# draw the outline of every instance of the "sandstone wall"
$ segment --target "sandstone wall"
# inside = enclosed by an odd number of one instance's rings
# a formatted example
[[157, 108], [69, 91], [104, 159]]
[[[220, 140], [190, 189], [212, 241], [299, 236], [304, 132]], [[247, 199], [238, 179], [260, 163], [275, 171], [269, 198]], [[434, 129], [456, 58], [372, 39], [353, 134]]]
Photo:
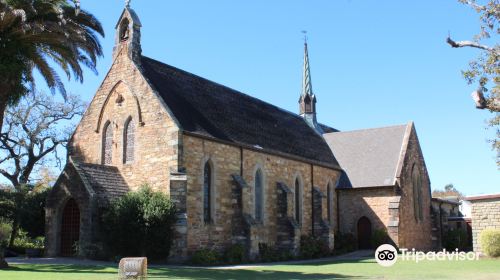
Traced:
[[[391, 219], [391, 214], [389, 208], [390, 203], [396, 198], [394, 191], [392, 187], [385, 187], [383, 188], [367, 188], [338, 190], [340, 215], [339, 230], [342, 233], [351, 233], [356, 239], [358, 234], [357, 225], [360, 218], [364, 216], [370, 220], [372, 228], [372, 234], [376, 229], [385, 230], [389, 226]], [[397, 244], [397, 240], [393, 241]]]
[[[241, 175], [248, 187], [243, 189], [243, 196], [242, 207], [243, 213], [253, 216], [254, 210], [253, 192], [254, 188], [254, 178], [257, 167], [262, 170], [264, 177], [264, 214], [263, 223], [251, 228], [256, 236], [256, 243], [275, 243], [277, 239], [277, 181], [286, 184], [293, 192], [295, 179], [299, 177], [303, 187], [302, 206], [303, 212], [300, 230], [301, 234], [311, 234], [311, 195], [312, 191], [311, 182], [313, 173], [314, 185], [326, 194], [327, 182], [336, 182], [339, 175], [338, 171], [309, 164], [277, 156], [224, 144], [184, 134], [183, 141], [183, 159], [187, 176], [187, 206], [188, 250], [193, 251], [200, 248], [221, 248], [233, 242], [231, 234], [233, 226], [230, 222], [234, 211], [231, 200], [233, 183], [232, 174]], [[205, 224], [203, 220], [203, 206], [202, 202], [203, 170], [204, 165], [207, 160], [211, 161], [214, 170], [215, 204], [214, 220], [212, 224]], [[326, 218], [326, 205], [322, 214]]]
[[[71, 155], [84, 162], [102, 164], [102, 156], [103, 132], [105, 124], [109, 121], [113, 130], [113, 165], [118, 167], [129, 186], [134, 189], [143, 184], [148, 183], [154, 188], [168, 192], [169, 175], [171, 170], [177, 171], [179, 143], [179, 130], [174, 121], [161, 103], [162, 102], [152, 90], [142, 76], [140, 71], [127, 55], [127, 48], [125, 44], [117, 55], [109, 72], [94, 97], [73, 136], [69, 145]], [[135, 153], [133, 162], [125, 164], [123, 160], [124, 128], [126, 121], [131, 117], [135, 125]]]
[[[432, 249], [432, 234], [431, 229], [432, 225], [431, 214], [431, 197], [430, 182], [422, 153], [419, 144], [416, 132], [412, 124], [405, 157], [399, 182], [400, 187], [399, 191], [401, 196], [400, 204], [399, 225], [399, 247], [404, 248], [422, 250], [428, 250]], [[417, 219], [413, 204], [414, 198], [412, 180], [412, 170], [415, 165], [421, 175], [422, 188], [421, 192], [422, 196], [420, 208], [422, 208], [423, 218], [421, 221]]]
[[481, 253], [481, 246], [479, 240], [480, 235], [483, 230], [489, 228], [500, 229], [500, 198], [495, 198], [493, 199], [475, 200], [471, 201], [472, 203], [472, 224], [473, 246], [473, 251]]

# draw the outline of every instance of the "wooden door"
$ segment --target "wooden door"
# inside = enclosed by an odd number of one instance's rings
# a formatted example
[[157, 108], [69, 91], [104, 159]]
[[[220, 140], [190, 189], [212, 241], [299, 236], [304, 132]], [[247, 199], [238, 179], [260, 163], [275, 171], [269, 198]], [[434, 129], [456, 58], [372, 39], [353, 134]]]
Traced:
[[372, 234], [371, 223], [370, 221], [367, 217], [363, 217], [358, 220], [357, 228], [358, 230], [358, 248], [361, 249], [371, 249], [371, 238]]

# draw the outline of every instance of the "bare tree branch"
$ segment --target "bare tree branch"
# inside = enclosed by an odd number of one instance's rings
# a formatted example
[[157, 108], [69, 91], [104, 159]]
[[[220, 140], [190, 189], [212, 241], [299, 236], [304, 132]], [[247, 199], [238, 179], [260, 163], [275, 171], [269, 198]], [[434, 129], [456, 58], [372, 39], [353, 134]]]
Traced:
[[461, 2], [472, 7], [473, 8], [477, 11], [480, 12], [478, 11], [483, 11], [487, 8], [485, 6], [477, 4], [476, 1], [462, 0], [459, 1]]
[[66, 102], [58, 102], [54, 101], [52, 96], [40, 93], [35, 94], [31, 94], [22, 99], [17, 105], [8, 109], [4, 119], [4, 132], [0, 134], [0, 175], [6, 178], [17, 188], [21, 185], [29, 183], [32, 175], [38, 167], [48, 168], [48, 163], [60, 167], [61, 160], [58, 153], [58, 147], [64, 147], [69, 138], [63, 125], [69, 125], [71, 131], [75, 124], [72, 120], [79, 116], [83, 115], [85, 108], [84, 103], [78, 98], [74, 96], [69, 96]]
[[451, 47], [456, 48], [467, 47], [471, 47], [480, 49], [485, 50], [491, 52], [498, 53], [494, 48], [484, 45], [482, 45], [476, 42], [470, 41], [458, 41], [458, 42], [453, 40], [449, 37], [448, 36], [446, 41]]

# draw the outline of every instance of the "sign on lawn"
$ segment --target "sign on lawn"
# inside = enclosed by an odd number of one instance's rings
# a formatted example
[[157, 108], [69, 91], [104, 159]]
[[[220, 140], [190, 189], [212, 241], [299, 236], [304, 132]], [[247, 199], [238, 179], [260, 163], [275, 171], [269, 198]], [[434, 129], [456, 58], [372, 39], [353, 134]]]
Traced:
[[143, 257], [137, 257], [133, 258], [122, 258], [119, 263], [119, 280], [132, 279], [140, 279], [142, 280], [147, 278], [147, 258]]

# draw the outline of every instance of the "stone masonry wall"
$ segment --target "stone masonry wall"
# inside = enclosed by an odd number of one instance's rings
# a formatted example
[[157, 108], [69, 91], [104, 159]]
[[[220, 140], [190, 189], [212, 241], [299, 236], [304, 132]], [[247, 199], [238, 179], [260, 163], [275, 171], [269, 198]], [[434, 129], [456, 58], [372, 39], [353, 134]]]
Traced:
[[67, 202], [70, 198], [74, 199], [78, 205], [80, 212], [80, 240], [81, 244], [91, 244], [95, 242], [97, 237], [96, 234], [97, 229], [94, 221], [98, 219], [96, 206], [93, 201], [92, 194], [89, 194], [83, 183], [79, 178], [73, 165], [67, 165], [63, 171], [57, 183], [58, 188], [52, 188], [46, 202], [45, 211], [45, 255], [48, 257], [55, 257], [59, 255], [60, 251], [61, 236], [60, 235], [63, 210]]
[[500, 197], [495, 199], [473, 200], [472, 203], [472, 224], [473, 246], [473, 251], [481, 253], [481, 248], [479, 240], [480, 235], [483, 230], [489, 228], [500, 229]]
[[[352, 234], [357, 239], [357, 224], [360, 218], [364, 216], [370, 220], [372, 227], [372, 233], [377, 229], [385, 230], [390, 225], [391, 216], [389, 208], [390, 202], [397, 198], [393, 189], [393, 187], [385, 187], [383, 188], [367, 188], [338, 190], [340, 215], [339, 227], [339, 231], [345, 234], [348, 233]], [[393, 242], [397, 244], [397, 239]]]
[[[274, 244], [277, 239], [277, 182], [282, 182], [289, 186], [293, 192], [295, 179], [299, 177], [303, 187], [302, 208], [303, 213], [300, 228], [300, 233], [306, 235], [311, 234], [311, 174], [314, 174], [314, 184], [325, 193], [328, 182], [336, 182], [340, 171], [316, 166], [306, 163], [245, 149], [188, 135], [183, 136], [183, 159], [187, 176], [187, 200], [188, 250], [191, 252], [200, 248], [211, 248], [220, 249], [232, 243], [231, 231], [233, 226], [229, 222], [235, 210], [232, 207], [232, 189], [234, 185], [232, 174], [242, 174], [241, 178], [250, 186], [242, 189], [243, 193], [242, 206], [243, 213], [253, 216], [254, 210], [253, 194], [254, 188], [254, 178], [257, 168], [261, 168], [264, 176], [264, 220], [262, 224], [253, 226], [252, 230], [256, 236], [255, 244], [262, 243]], [[203, 176], [202, 168], [207, 160], [211, 161], [214, 171], [215, 204], [214, 223], [206, 225], [203, 221], [202, 194]], [[326, 205], [322, 214], [326, 218]]]
[[[432, 249], [432, 230], [431, 207], [431, 200], [430, 181], [418, 140], [416, 132], [412, 124], [411, 127], [408, 144], [402, 168], [401, 176], [399, 179], [399, 191], [401, 196], [400, 205], [399, 236], [399, 247], [404, 248], [422, 250], [428, 250]], [[419, 221], [415, 218], [414, 207], [413, 203], [414, 199], [412, 183], [412, 169], [414, 165], [418, 167], [421, 175], [422, 189], [422, 206], [423, 220]]]
[[[158, 98], [127, 54], [127, 46], [123, 45], [102, 84], [95, 95], [73, 136], [69, 145], [72, 156], [84, 162], [102, 164], [102, 154], [103, 132], [105, 124], [109, 121], [113, 130], [113, 140], [112, 165], [117, 166], [129, 186], [134, 189], [143, 184], [148, 184], [154, 188], [168, 192], [168, 184], [170, 171], [177, 171], [179, 144], [179, 130], [175, 123]], [[123, 160], [124, 130], [125, 123], [130, 116], [135, 124], [135, 153], [133, 162], [125, 164]]]

